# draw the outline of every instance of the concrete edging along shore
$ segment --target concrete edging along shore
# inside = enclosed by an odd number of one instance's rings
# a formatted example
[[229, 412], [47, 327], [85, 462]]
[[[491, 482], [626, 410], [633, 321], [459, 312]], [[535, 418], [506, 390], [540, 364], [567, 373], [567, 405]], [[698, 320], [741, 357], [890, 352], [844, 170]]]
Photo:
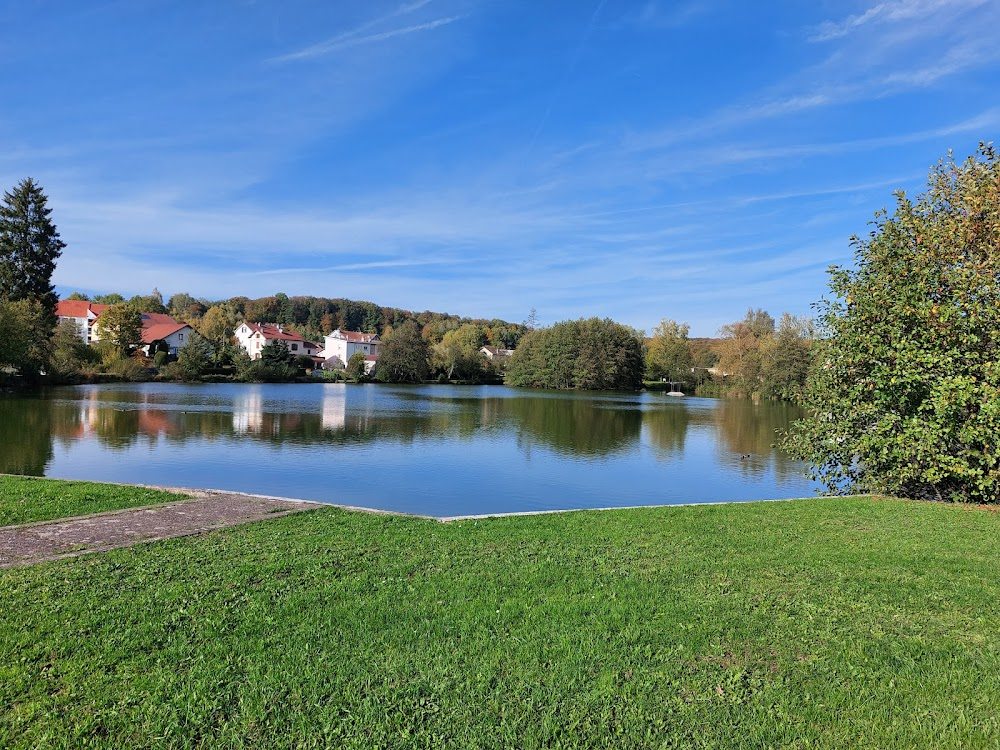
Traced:
[[176, 501], [65, 518], [34, 522], [0, 528], [0, 569], [128, 547], [137, 544], [191, 535], [322, 507], [334, 507], [346, 511], [417, 518], [447, 523], [495, 518], [573, 513], [585, 511], [603, 511], [733, 504], [745, 502], [787, 502], [796, 498], [753, 501], [736, 501], [567, 509], [555, 509], [462, 515], [441, 517], [326, 502], [214, 489], [198, 489], [119, 483], [105, 483], [125, 487], [139, 487], [178, 493], [181, 497]]

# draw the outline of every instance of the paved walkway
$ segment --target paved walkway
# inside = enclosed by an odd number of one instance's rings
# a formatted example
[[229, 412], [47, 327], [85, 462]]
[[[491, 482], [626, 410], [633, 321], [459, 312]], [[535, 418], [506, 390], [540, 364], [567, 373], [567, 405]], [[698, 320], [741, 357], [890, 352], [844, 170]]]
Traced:
[[7, 568], [125, 547], [140, 543], [190, 535], [259, 520], [278, 517], [318, 507], [315, 503], [225, 492], [182, 490], [192, 499], [57, 520], [38, 522], [0, 528], [0, 568]]

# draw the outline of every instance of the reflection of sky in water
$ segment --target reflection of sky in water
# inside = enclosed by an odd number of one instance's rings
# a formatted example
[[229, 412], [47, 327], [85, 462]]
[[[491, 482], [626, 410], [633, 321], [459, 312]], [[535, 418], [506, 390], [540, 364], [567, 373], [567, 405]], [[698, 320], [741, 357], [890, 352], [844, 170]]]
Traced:
[[[15, 431], [19, 420], [51, 421], [50, 455], [39, 457], [46, 476], [177, 486], [222, 488], [435, 515], [762, 499], [812, 495], [815, 487], [802, 476], [802, 466], [772, 449], [775, 431], [796, 415], [790, 406], [665, 397], [661, 394], [591, 394], [524, 391], [499, 387], [424, 386], [420, 387], [317, 385], [214, 385], [136, 384], [57, 389], [47, 402], [0, 400], [0, 412]], [[40, 417], [31, 408], [52, 412]]]

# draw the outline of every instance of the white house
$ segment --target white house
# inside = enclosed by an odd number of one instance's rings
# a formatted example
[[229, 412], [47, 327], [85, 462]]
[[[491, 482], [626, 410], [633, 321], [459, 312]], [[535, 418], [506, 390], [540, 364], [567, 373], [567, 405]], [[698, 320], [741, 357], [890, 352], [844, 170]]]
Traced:
[[325, 344], [323, 355], [328, 363], [337, 358], [342, 366], [346, 366], [352, 355], [360, 351], [366, 357], [366, 371], [370, 371], [375, 365], [379, 352], [380, 340], [378, 334], [362, 333], [337, 329], [325, 336]]
[[319, 346], [304, 339], [300, 334], [290, 331], [286, 331], [281, 324], [250, 323], [244, 321], [235, 329], [234, 334], [237, 340], [247, 352], [251, 359], [260, 359], [263, 347], [276, 340], [284, 341], [292, 355], [316, 356]]
[[110, 305], [96, 304], [86, 300], [60, 300], [56, 307], [56, 314], [60, 323], [67, 320], [71, 321], [76, 325], [78, 334], [83, 341], [88, 344], [98, 340], [99, 336], [95, 336], [93, 329], [94, 324], [102, 312], [107, 309]]
[[142, 313], [143, 324], [142, 337], [145, 352], [149, 354], [151, 345], [155, 342], [160, 340], [164, 341], [171, 355], [176, 355], [179, 349], [184, 347], [190, 339], [194, 331], [188, 324], [179, 322], [173, 319], [169, 315], [152, 313]]
[[[148, 353], [149, 345], [159, 340], [165, 340], [171, 354], [176, 355], [178, 349], [183, 347], [188, 341], [193, 330], [189, 325], [175, 320], [166, 313], [141, 313], [143, 347]], [[57, 303], [56, 313], [60, 322], [67, 320], [72, 321], [76, 326], [81, 339], [89, 345], [100, 341], [100, 317], [111, 305], [93, 303], [85, 300], [62, 300]]]

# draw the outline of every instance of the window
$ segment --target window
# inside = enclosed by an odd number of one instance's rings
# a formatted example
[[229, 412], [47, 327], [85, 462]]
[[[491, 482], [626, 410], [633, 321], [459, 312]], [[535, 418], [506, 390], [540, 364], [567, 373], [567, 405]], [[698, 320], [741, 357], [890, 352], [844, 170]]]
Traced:
[[179, 333], [178, 335], [178, 339], [179, 341], [183, 341], [184, 339], [184, 335], [183, 333]]
[[293, 343], [291, 346], [291, 351], [297, 351], [298, 349], [298, 344]]

